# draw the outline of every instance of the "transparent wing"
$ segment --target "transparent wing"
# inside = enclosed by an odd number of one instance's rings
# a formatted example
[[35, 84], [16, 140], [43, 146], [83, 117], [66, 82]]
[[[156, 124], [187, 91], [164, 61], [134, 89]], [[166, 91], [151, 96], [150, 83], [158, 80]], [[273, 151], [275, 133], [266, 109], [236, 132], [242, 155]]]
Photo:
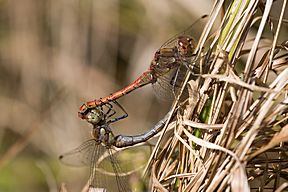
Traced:
[[207, 23], [208, 19], [207, 15], [203, 15], [203, 16], [195, 21], [187, 28], [183, 31], [175, 35], [166, 41], [161, 47], [161, 48], [166, 47], [174, 47], [176, 44], [178, 37], [181, 36], [187, 35], [195, 38], [196, 40], [199, 39], [201, 33], [204, 28], [204, 25]]
[[[105, 146], [93, 139], [92, 139], [85, 142], [76, 148], [71, 151], [64, 154], [59, 157], [62, 163], [73, 166], [90, 166], [90, 174], [88, 182], [90, 187], [89, 186], [89, 191], [131, 191], [128, 182], [127, 175], [123, 176], [119, 176], [119, 174], [121, 169], [116, 159], [113, 155], [114, 153], [112, 149]], [[108, 166], [113, 168], [113, 174], [111, 173], [110, 175], [104, 174], [98, 170], [103, 170], [103, 165]], [[106, 162], [102, 165], [99, 165], [98, 161], [99, 162]]]
[[[108, 191], [123, 191], [127, 192], [131, 191], [130, 186], [128, 180], [128, 175], [125, 175], [121, 174], [122, 171], [118, 162], [118, 161], [114, 155], [115, 151], [111, 148], [106, 148], [106, 150], [98, 160], [95, 160], [93, 164], [91, 165], [90, 182], [89, 180], [90, 185], [99, 189], [104, 189]], [[107, 169], [110, 171], [105, 171], [105, 169]]]
[[95, 139], [92, 139], [85, 142], [78, 147], [69, 152], [65, 153], [64, 154], [59, 156], [60, 161], [64, 164], [72, 166], [90, 166], [92, 161], [96, 160], [104, 153], [105, 149], [105, 147], [98, 147], [101, 146]]
[[180, 87], [182, 82], [183, 82], [187, 69], [185, 66], [181, 65], [179, 65], [179, 67], [172, 69], [166, 74], [158, 78], [156, 82], [152, 84], [153, 88], [154, 91], [158, 99], [166, 101], [169, 101], [174, 100]]
[[[97, 175], [101, 175], [101, 178], [105, 177], [113, 183], [116, 183], [118, 191], [127, 191], [131, 191], [130, 187], [132, 183], [129, 183], [129, 180], [132, 180], [134, 185], [137, 183], [137, 185], [144, 185], [141, 176], [141, 171], [144, 167], [152, 151], [152, 147], [148, 145], [143, 145], [139, 146], [134, 146], [126, 148], [116, 149], [110, 147], [108, 155], [104, 155], [98, 159], [97, 166]], [[100, 186], [109, 190], [107, 191], [117, 191], [113, 186]], [[133, 179], [129, 179], [132, 175]]]

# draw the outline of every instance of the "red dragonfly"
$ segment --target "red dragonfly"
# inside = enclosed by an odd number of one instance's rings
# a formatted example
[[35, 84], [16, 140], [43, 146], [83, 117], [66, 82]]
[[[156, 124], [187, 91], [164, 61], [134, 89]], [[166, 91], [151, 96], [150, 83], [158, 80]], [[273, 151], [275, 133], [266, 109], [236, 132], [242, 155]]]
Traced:
[[[150, 84], [157, 86], [161, 89], [170, 89], [174, 94], [175, 90], [175, 86], [177, 89], [177, 84], [179, 84], [181, 77], [182, 73], [182, 79], [187, 70], [193, 68], [191, 65], [194, 57], [195, 56], [194, 52], [196, 45], [196, 41], [190, 36], [186, 35], [182, 35], [170, 39], [157, 50], [152, 60], [148, 69], [139, 76], [136, 80], [126, 87], [106, 97], [90, 101], [87, 102], [80, 106], [78, 116], [83, 119], [87, 120], [87, 113], [92, 109], [98, 106], [114, 101], [127, 94], [145, 85]], [[200, 19], [198, 19], [192, 26], [187, 29], [191, 29]], [[207, 16], [208, 15], [204, 15], [201, 19]], [[163, 85], [163, 82], [166, 82], [166, 85]], [[158, 85], [161, 81], [162, 85]], [[185, 30], [184, 33], [189, 30]]]

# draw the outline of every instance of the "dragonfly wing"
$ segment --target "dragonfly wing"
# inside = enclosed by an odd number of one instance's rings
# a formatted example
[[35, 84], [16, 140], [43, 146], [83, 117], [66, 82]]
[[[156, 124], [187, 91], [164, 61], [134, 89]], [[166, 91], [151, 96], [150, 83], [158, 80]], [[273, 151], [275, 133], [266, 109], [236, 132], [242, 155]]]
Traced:
[[199, 18], [192, 23], [189, 27], [177, 34], [173, 36], [164, 43], [161, 47], [172, 47], [176, 45], [177, 39], [180, 36], [192, 36], [198, 40], [204, 27], [208, 20], [208, 15], [204, 15], [200, 18]]
[[[99, 145], [95, 139], [92, 139], [85, 142], [78, 147], [69, 152], [66, 153], [60, 156], [59, 157], [60, 161], [65, 164], [67, 165], [74, 166], [89, 166], [91, 165], [91, 161], [93, 161], [101, 156], [104, 152], [104, 150], [102, 150], [96, 149], [97, 145], [98, 147]], [[95, 151], [97, 151], [97, 155], [99, 155], [96, 157]]]
[[128, 175], [119, 175], [123, 172], [118, 162], [118, 161], [111, 151], [110, 149], [110, 156], [109, 158], [112, 166], [115, 173], [115, 178], [117, 185], [119, 191], [127, 191], [127, 192], [131, 191], [130, 186], [128, 180]]
[[129, 181], [131, 177], [131, 174], [133, 174], [133, 180], [134, 185], [136, 181], [136, 183], [141, 185], [141, 170], [143, 169], [152, 150], [152, 147], [144, 144], [145, 145], [133, 146], [119, 149], [109, 148], [108, 153], [109, 151], [109, 156], [103, 156], [103, 158], [99, 159], [98, 166], [99, 174], [101, 174], [103, 179], [104, 176], [111, 179], [109, 180], [117, 184], [117, 188], [111, 189], [107, 191], [132, 191], [130, 186]]
[[170, 101], [174, 100], [181, 85], [184, 79], [187, 69], [185, 66], [181, 65], [180, 65], [176, 68], [172, 69], [166, 74], [158, 78], [156, 82], [152, 84], [153, 88], [154, 91], [158, 99], [162, 100], [163, 101]]
[[115, 153], [112, 149], [108, 147], [108, 148], [101, 145], [97, 145], [97, 151], [102, 151], [101, 147], [105, 150], [105, 154], [104, 152], [101, 157], [94, 161], [94, 162], [91, 166], [90, 181], [89, 181], [91, 188], [99, 190], [116, 191], [127, 192], [131, 191], [128, 180], [128, 175], [120, 175], [122, 171], [116, 158], [113, 154]]

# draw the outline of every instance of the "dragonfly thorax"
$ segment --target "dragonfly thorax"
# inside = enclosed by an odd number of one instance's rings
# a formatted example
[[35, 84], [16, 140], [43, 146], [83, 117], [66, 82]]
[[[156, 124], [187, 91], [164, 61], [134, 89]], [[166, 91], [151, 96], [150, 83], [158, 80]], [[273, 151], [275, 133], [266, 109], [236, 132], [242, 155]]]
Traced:
[[172, 69], [180, 65], [179, 64], [177, 61], [177, 49], [175, 48], [166, 48], [162, 47], [164, 48], [160, 48], [155, 54], [150, 66], [150, 70], [154, 79], [156, 79], [159, 77], [163, 76], [169, 72]]
[[105, 146], [111, 146], [114, 142], [114, 136], [109, 126], [104, 125], [102, 126], [97, 126], [95, 125], [92, 130], [92, 135], [95, 140], [100, 144], [104, 145]]

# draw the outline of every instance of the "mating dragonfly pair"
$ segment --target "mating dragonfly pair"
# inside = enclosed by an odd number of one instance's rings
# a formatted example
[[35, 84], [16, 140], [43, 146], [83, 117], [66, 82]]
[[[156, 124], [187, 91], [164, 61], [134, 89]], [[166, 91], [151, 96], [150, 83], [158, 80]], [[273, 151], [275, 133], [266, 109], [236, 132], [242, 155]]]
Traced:
[[[170, 114], [169, 113], [150, 130], [146, 133], [134, 136], [128, 136], [122, 135], [114, 136], [110, 126], [110, 124], [125, 118], [129, 115], [127, 113], [124, 109], [117, 101], [117, 99], [145, 85], [150, 84], [157, 89], [163, 89], [159, 91], [170, 92], [172, 96], [174, 96], [182, 82], [183, 78], [187, 71], [193, 68], [192, 62], [195, 55], [194, 52], [196, 45], [195, 39], [188, 35], [183, 35], [172, 38], [160, 47], [155, 54], [148, 69], [144, 72], [132, 83], [126, 87], [110, 95], [100, 99], [86, 102], [80, 108], [78, 114], [80, 118], [85, 120], [93, 126], [92, 133], [93, 139], [87, 141], [79, 147], [72, 151], [61, 156], [60, 157], [61, 161], [69, 161], [70, 158], [84, 151], [88, 152], [87, 158], [90, 163], [91, 169], [89, 184], [94, 187], [103, 188], [96, 182], [98, 178], [95, 178], [95, 171], [97, 166], [98, 157], [104, 153], [104, 147], [109, 152], [113, 147], [120, 148], [134, 145], [146, 141], [161, 131], [165, 124]], [[122, 184], [121, 179], [116, 173], [116, 179], [119, 191], [130, 191], [129, 187]], [[113, 107], [115, 105], [124, 113], [118, 117]], [[116, 166], [115, 168], [115, 172], [119, 172]]]

